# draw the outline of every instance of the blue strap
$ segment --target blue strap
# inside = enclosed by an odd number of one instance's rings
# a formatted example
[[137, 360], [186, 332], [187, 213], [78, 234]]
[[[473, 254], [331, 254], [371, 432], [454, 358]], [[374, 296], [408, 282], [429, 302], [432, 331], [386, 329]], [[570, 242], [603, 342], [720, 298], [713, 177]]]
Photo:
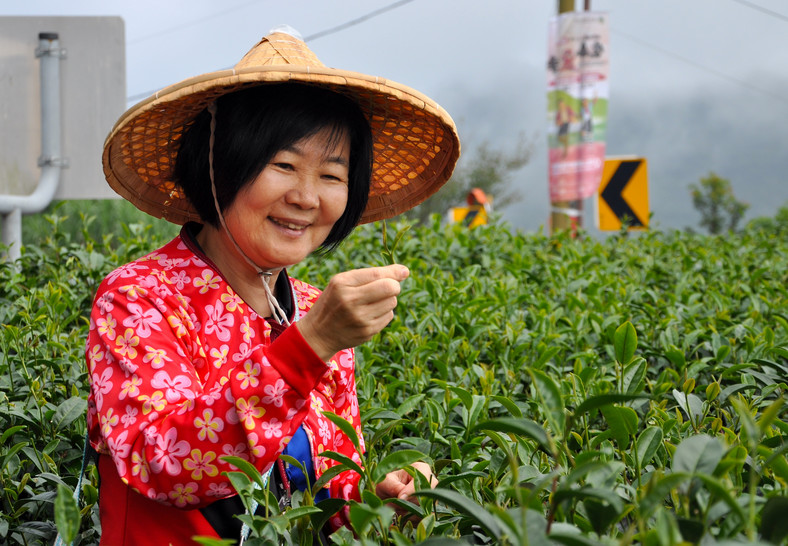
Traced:
[[[82, 491], [82, 485], [88, 461], [89, 456], [95, 453], [95, 451], [90, 445], [89, 434], [86, 430], [81, 467], [76, 487], [72, 496], [75, 500], [78, 507], [81, 499]], [[73, 542], [66, 545], [59, 532], [54, 542], [54, 546], [72, 546]]]

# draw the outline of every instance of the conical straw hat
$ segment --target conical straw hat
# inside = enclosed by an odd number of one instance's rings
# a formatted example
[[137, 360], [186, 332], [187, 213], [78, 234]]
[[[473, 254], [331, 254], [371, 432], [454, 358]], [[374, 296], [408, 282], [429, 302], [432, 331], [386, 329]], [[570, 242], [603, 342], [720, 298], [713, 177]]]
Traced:
[[303, 41], [287, 33], [275, 31], [264, 38], [247, 53], [235, 67], [191, 78], [165, 88], [134, 106], [121, 116], [105, 142], [103, 160], [105, 175], [112, 188], [144, 212], [177, 224], [201, 220], [173, 179], [173, 170], [182, 135], [200, 112], [220, 96], [249, 86], [294, 82], [317, 85], [347, 95], [358, 103], [370, 123], [374, 146], [373, 168], [369, 200], [360, 222], [365, 223], [392, 217], [418, 205], [434, 193], [449, 179], [460, 153], [460, 144], [455, 125], [448, 113], [431, 99], [408, 87], [381, 78], [324, 66]]

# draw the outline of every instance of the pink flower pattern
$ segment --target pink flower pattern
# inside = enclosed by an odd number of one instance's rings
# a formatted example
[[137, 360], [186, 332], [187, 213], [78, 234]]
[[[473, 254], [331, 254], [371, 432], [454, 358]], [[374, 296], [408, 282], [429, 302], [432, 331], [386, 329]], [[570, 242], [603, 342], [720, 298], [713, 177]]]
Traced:
[[[317, 477], [336, 462], [318, 456], [323, 451], [336, 451], [359, 460], [352, 443], [321, 413], [327, 410], [347, 417], [361, 438], [361, 428], [355, 389], [353, 350], [341, 351], [326, 364], [320, 361], [297, 333], [286, 330], [281, 339], [271, 342], [271, 325], [248, 306], [200, 254], [195, 253], [180, 236], [157, 251], [109, 274], [97, 291], [85, 353], [91, 380], [88, 420], [91, 443], [102, 454], [111, 456], [121, 479], [146, 497], [184, 509], [200, 507], [233, 493], [223, 472], [236, 469], [221, 458], [230, 454], [247, 460], [263, 471], [270, 467], [300, 425], [308, 431]], [[331, 479], [328, 485], [331, 497], [358, 499], [358, 475], [348, 470]], [[305, 283], [290, 279], [299, 314], [309, 311], [321, 292]]]

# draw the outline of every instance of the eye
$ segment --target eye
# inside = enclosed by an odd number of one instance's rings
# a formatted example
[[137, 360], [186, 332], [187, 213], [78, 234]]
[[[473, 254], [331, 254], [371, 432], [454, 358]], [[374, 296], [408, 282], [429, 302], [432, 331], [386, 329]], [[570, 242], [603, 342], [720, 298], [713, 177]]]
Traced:
[[285, 162], [273, 162], [272, 165], [282, 170], [293, 170], [294, 168], [292, 164]]

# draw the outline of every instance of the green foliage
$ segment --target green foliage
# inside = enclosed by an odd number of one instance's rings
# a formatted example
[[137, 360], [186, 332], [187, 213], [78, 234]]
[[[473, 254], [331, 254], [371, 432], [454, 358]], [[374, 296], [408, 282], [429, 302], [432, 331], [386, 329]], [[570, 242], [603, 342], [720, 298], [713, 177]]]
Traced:
[[736, 199], [729, 180], [722, 178], [712, 172], [706, 177], [701, 179], [699, 185], [691, 184], [690, 188], [694, 206], [701, 215], [700, 224], [708, 230], [710, 234], [715, 235], [727, 231], [735, 231], [749, 205]]
[[776, 236], [783, 236], [788, 235], [788, 202], [778, 210], [774, 218], [764, 217], [755, 218], [747, 224], [747, 229], [754, 230], [759, 230], [768, 232]]
[[494, 205], [500, 209], [523, 198], [519, 192], [509, 187], [512, 175], [529, 161], [532, 153], [533, 144], [521, 139], [513, 151], [506, 151], [490, 148], [488, 144], [484, 143], [474, 150], [473, 155], [465, 154], [449, 181], [439, 191], [417, 207], [405, 213], [406, 217], [425, 225], [429, 223], [430, 218], [433, 214], [444, 215], [452, 207], [465, 205], [466, 197], [471, 189], [478, 188], [494, 198]]
[[111, 239], [122, 232], [122, 227], [137, 224], [144, 226], [148, 234], [168, 240], [178, 234], [178, 227], [164, 220], [154, 218], [140, 211], [129, 202], [123, 199], [109, 199], [105, 200], [79, 200], [55, 201], [41, 214], [24, 216], [22, 222], [23, 243], [38, 245], [56, 232], [74, 242], [84, 244], [89, 241], [104, 241], [105, 237], [110, 238], [107, 242], [114, 245], [118, 242]]
[[[321, 287], [336, 271], [397, 261], [410, 267], [393, 323], [358, 351], [357, 384], [366, 440], [361, 501], [347, 504], [351, 527], [332, 534], [334, 544], [650, 544], [761, 542], [783, 544], [788, 536], [785, 514], [788, 496], [788, 239], [755, 227], [722, 239], [681, 232], [649, 232], [638, 237], [614, 236], [602, 241], [511, 232], [506, 226], [442, 227], [437, 217], [428, 226], [389, 223], [384, 249], [381, 223], [363, 227], [331, 255], [314, 256], [289, 273]], [[0, 480], [0, 543], [51, 544], [56, 528], [73, 531], [74, 511], [67, 498], [77, 483], [85, 425], [83, 414], [87, 383], [82, 357], [89, 308], [98, 282], [114, 267], [164, 243], [139, 224], [115, 238], [78, 244], [59, 231], [62, 222], [51, 219], [52, 233], [38, 246], [27, 246], [18, 269], [0, 264]], [[230, 478], [245, 500], [268, 506], [266, 515], [245, 518], [252, 528], [249, 544], [304, 544], [343, 502], [315, 503], [313, 491], [295, 495], [293, 505], [284, 510], [252, 483], [263, 481], [252, 466], [242, 465]], [[432, 490], [420, 479], [417, 499], [388, 501], [375, 496], [374, 483], [387, 471], [419, 460], [432, 463], [440, 483]], [[79, 510], [82, 521], [76, 537], [83, 545], [97, 542], [96, 475], [91, 466]], [[330, 452], [338, 471], [355, 463]]]

